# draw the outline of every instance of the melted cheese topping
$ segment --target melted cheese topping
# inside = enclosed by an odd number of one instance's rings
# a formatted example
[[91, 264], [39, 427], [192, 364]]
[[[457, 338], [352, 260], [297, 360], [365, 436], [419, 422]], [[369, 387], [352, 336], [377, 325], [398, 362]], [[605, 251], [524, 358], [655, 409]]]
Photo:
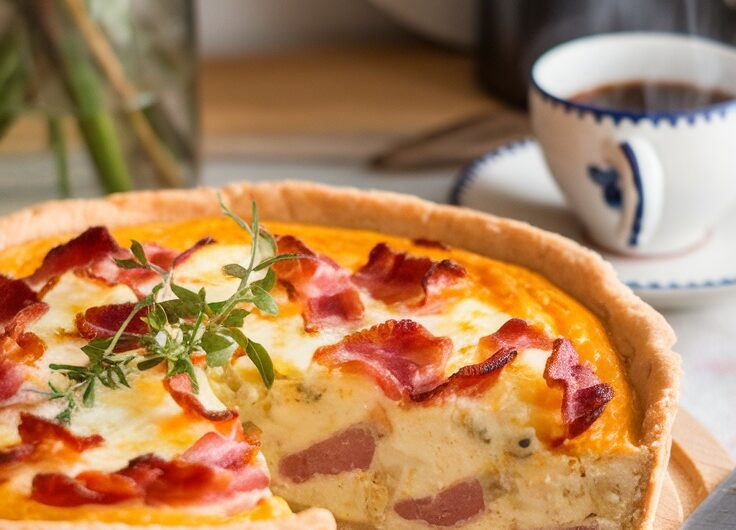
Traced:
[[[367, 310], [358, 324], [317, 333], [305, 333], [299, 306], [278, 286], [273, 293], [279, 305], [279, 317], [266, 317], [255, 312], [245, 321], [245, 333], [268, 348], [280, 377], [272, 397], [308, 406], [310, 393], [333, 392], [363, 401], [382, 391], [362, 377], [345, 375], [340, 379], [310, 362], [317, 347], [339, 341], [346, 333], [394, 318], [412, 318], [436, 335], [452, 337], [455, 350], [446, 368], [447, 376], [464, 365], [482, 361], [475, 356], [478, 339], [497, 330], [508, 318], [519, 317], [543, 327], [551, 335], [571, 339], [583, 360], [591, 364], [600, 378], [613, 387], [615, 395], [599, 419], [584, 434], [553, 450], [568, 455], [634, 453], [639, 440], [639, 413], [623, 367], [600, 323], [589, 311], [544, 278], [524, 268], [458, 250], [419, 246], [406, 239], [370, 232], [268, 222], [271, 233], [296, 235], [315, 251], [329, 256], [342, 266], [354, 271], [365, 263], [371, 247], [385, 241], [393, 248], [436, 259], [454, 259], [468, 270], [467, 280], [443, 293], [446, 304], [441, 314], [408, 314], [362, 295]], [[113, 470], [124, 466], [129, 459], [152, 450], [166, 458], [182, 452], [212, 426], [186, 418], [156, 378], [136, 377], [130, 390], [100, 390], [97, 405], [74, 416], [73, 431], [80, 434], [98, 432], [113, 443], [85, 452], [72, 466], [62, 463], [60, 467], [70, 475], [85, 469]], [[112, 232], [123, 247], [134, 239], [184, 251], [205, 235], [214, 237], [218, 244], [200, 249], [176, 271], [177, 282], [190, 287], [206, 287], [210, 301], [226, 298], [234, 291], [237, 281], [223, 276], [219, 269], [226, 263], [242, 262], [248, 254], [249, 242], [241, 229], [227, 219], [205, 219], [125, 228]], [[528, 349], [503, 371], [497, 383], [483, 399], [483, 406], [497, 413], [498, 418], [533, 430], [543, 443], [561, 436], [561, 390], [549, 388], [541, 377], [549, 352]], [[133, 293], [125, 286], [110, 287], [68, 273], [44, 296], [52, 309], [30, 328], [48, 344], [47, 354], [39, 362], [35, 384], [42, 389], [52, 375], [46, 367], [52, 362], [84, 362], [79, 339], [71, 338], [74, 314], [88, 307], [133, 300]], [[96, 506], [68, 509], [45, 507], [22, 499], [37, 466], [28, 466], [0, 487], [0, 518], [84, 519], [171, 524], [224, 522], [231, 519], [216, 515], [217, 509], [185, 515], [183, 510], [152, 508], [138, 505]], [[232, 368], [210, 372], [216, 391], [227, 402], [253, 406], [252, 417], [260, 418], [264, 409], [274, 410], [248, 358], [240, 358]], [[293, 417], [283, 420], [282, 454], [299, 449], [350, 421], [347, 410], [336, 410], [308, 426], [300, 421], [297, 406], [282, 410]], [[18, 277], [33, 273], [50, 248], [70, 238], [59, 237], [10, 248], [0, 253], [0, 272]], [[487, 417], [473, 413], [474, 405], [458, 402], [450, 412], [439, 406], [418, 408], [417, 415], [432, 423], [450, 417], [478, 438], [498, 426], [487, 425]], [[290, 513], [282, 499], [274, 498], [263, 501], [254, 511], [239, 517], [249, 519], [275, 517]], [[0, 448], [18, 441], [15, 429], [0, 428]], [[406, 458], [410, 458], [414, 434], [399, 435], [396, 444], [405, 444]], [[45, 403], [40, 406], [52, 417], [55, 404]], [[354, 410], [355, 422], [365, 418], [365, 410]], [[241, 415], [248, 420], [250, 411], [241, 408]], [[296, 428], [300, 436], [289, 435]]]

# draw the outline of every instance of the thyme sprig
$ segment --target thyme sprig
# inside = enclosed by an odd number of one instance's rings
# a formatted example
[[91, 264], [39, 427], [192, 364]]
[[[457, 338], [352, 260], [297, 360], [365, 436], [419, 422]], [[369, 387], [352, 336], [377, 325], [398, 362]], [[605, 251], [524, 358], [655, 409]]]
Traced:
[[[87, 408], [94, 405], [96, 385], [114, 389], [128, 385], [128, 374], [137, 371], [146, 371], [165, 363], [167, 378], [182, 373], [189, 375], [195, 394], [199, 387], [193, 361], [194, 356], [204, 355], [208, 367], [219, 367], [227, 364], [239, 347], [251, 359], [267, 388], [271, 387], [275, 378], [272, 360], [263, 345], [249, 338], [243, 331], [244, 321], [254, 307], [267, 315], [277, 315], [278, 307], [270, 292], [276, 284], [276, 274], [272, 267], [277, 262], [300, 257], [295, 254], [278, 254], [275, 239], [260, 226], [256, 202], [252, 203], [252, 220], [250, 225], [235, 214], [220, 200], [221, 210], [251, 236], [251, 251], [246, 264], [227, 264], [222, 268], [224, 275], [240, 279], [236, 291], [224, 301], [209, 302], [204, 287], [196, 292], [176, 283], [173, 266], [167, 270], [149, 262], [141, 244], [133, 240], [130, 247], [132, 258], [115, 260], [118, 266], [127, 269], [146, 269], [156, 273], [162, 278], [150, 294], [139, 301], [112, 338], [93, 340], [81, 348], [90, 361], [85, 365], [53, 364], [49, 367], [65, 376], [70, 382], [64, 390], [50, 383], [49, 400], [65, 400], [66, 406], [55, 418], [67, 425], [80, 403]], [[149, 331], [142, 335], [126, 333], [126, 328], [137, 315], [148, 324]], [[123, 340], [133, 341], [146, 352], [142, 355], [122, 354], [116, 351]]]

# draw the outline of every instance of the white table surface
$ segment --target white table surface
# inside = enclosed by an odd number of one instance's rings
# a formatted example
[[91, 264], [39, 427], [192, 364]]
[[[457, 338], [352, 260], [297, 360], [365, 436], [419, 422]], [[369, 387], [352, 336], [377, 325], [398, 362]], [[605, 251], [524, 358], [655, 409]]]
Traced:
[[[677, 351], [682, 354], [684, 373], [681, 404], [692, 414], [711, 430], [736, 460], [736, 299], [717, 306], [662, 311], [678, 335]], [[203, 182], [208, 185], [219, 185], [235, 180], [263, 181], [289, 179], [304, 179], [339, 185], [381, 189], [414, 194], [429, 200], [446, 202], [455, 171], [450, 170], [392, 173], [376, 173], [359, 166], [341, 164], [316, 166], [312, 164], [251, 162], [218, 160], [205, 163], [203, 170]], [[15, 182], [0, 178], [0, 215], [53, 196], [53, 184], [47, 179], [29, 176], [20, 188]], [[94, 185], [81, 185], [76, 190], [79, 195], [91, 195], [95, 193]]]

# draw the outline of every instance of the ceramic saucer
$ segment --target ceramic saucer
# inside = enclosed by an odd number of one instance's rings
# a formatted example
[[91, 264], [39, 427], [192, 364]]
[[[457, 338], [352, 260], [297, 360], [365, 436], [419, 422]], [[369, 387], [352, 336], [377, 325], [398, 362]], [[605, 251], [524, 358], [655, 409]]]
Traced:
[[596, 250], [616, 268], [620, 278], [645, 300], [659, 308], [682, 307], [724, 301], [736, 295], [736, 208], [714, 230], [708, 239], [696, 249], [682, 255], [654, 258], [630, 258], [610, 253], [594, 246], [585, 236], [579, 224], [565, 205], [564, 199], [546, 165], [540, 146], [535, 140], [528, 139], [503, 146], [474, 161], [462, 170], [452, 190], [451, 202], [497, 215], [529, 222], [538, 227], [564, 235]]

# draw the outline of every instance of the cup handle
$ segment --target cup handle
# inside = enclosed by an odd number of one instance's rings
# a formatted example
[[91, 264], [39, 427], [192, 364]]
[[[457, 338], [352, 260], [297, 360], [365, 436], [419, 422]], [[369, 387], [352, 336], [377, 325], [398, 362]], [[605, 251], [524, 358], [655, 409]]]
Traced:
[[621, 214], [616, 231], [616, 239], [621, 247], [634, 249], [645, 245], [656, 231], [661, 221], [664, 190], [664, 179], [662, 166], [654, 148], [647, 140], [640, 138], [629, 138], [616, 144], [612, 164], [619, 175], [619, 183], [621, 194]]

